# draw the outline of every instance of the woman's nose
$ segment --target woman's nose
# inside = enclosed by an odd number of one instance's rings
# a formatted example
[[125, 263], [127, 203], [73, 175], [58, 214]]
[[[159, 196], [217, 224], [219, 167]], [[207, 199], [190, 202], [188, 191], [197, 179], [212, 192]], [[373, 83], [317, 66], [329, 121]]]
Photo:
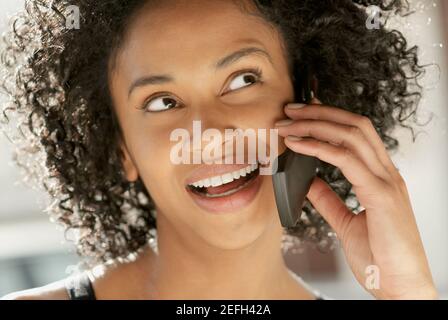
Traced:
[[201, 124], [202, 130], [210, 129], [214, 129], [219, 130], [223, 135], [225, 130], [226, 129], [234, 129], [241, 124], [237, 123], [238, 119], [235, 115], [235, 110], [230, 107], [223, 104], [218, 101], [214, 101], [209, 103], [205, 102], [196, 105], [191, 114], [190, 121], [199, 121]]

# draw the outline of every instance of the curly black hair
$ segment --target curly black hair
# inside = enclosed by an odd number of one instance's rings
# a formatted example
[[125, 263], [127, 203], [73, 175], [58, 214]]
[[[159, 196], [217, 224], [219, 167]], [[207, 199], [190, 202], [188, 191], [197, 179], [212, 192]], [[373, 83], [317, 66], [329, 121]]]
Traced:
[[[76, 251], [90, 265], [123, 258], [138, 251], [153, 237], [156, 224], [155, 206], [142, 181], [130, 182], [126, 180], [122, 164], [123, 154], [119, 144], [122, 133], [114, 112], [108, 86], [108, 65], [122, 42], [126, 28], [132, 17], [148, 0], [27, 0], [24, 11], [17, 14], [12, 21], [11, 28], [3, 37], [4, 45], [0, 56], [4, 72], [2, 86], [10, 99], [3, 109], [2, 123], [11, 124], [11, 116], [16, 122], [16, 131], [6, 125], [16, 136], [10, 138], [16, 145], [15, 160], [25, 171], [28, 180], [45, 188], [54, 201], [47, 209], [52, 221], [62, 224], [66, 230], [77, 230]], [[252, 0], [257, 9], [256, 14], [280, 31], [285, 40], [289, 60], [299, 66], [310, 65], [318, 82], [318, 94], [320, 101], [369, 117], [388, 150], [396, 149], [399, 142], [389, 134], [398, 125], [410, 128], [415, 139], [413, 128], [404, 122], [415, 118], [421, 91], [418, 81], [424, 70], [418, 63], [417, 47], [409, 47], [404, 36], [398, 30], [388, 30], [383, 21], [378, 29], [366, 28], [367, 6], [374, 5], [380, 7], [384, 14], [401, 14], [409, 9], [407, 2], [399, 0], [276, 0]], [[296, 227], [285, 229], [286, 233], [294, 238], [318, 244], [317, 248], [327, 248], [335, 234], [307, 200], [304, 207], [301, 220]], [[351, 185], [338, 168], [321, 161], [318, 176], [327, 181], [352, 210], [359, 209], [360, 205], [353, 193]], [[67, 11], [72, 4], [79, 8], [82, 28], [66, 29]]]

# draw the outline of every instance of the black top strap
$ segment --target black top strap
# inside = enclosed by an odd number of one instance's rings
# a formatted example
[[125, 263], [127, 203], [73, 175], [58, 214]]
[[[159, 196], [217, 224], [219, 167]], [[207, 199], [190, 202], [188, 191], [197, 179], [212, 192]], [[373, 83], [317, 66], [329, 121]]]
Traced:
[[66, 279], [65, 284], [66, 289], [70, 300], [96, 300], [96, 297], [93, 288], [92, 284], [86, 272], [82, 272], [82, 273], [70, 276]]

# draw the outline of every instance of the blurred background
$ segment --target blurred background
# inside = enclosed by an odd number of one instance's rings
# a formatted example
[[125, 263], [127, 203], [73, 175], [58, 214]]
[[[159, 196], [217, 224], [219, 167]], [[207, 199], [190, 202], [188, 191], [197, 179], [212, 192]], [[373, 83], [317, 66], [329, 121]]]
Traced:
[[[447, 140], [448, 90], [447, 64], [448, 60], [448, 0], [422, 1], [410, 0], [411, 5], [415, 13], [399, 21], [391, 20], [389, 25], [400, 29], [408, 38], [410, 45], [419, 45], [421, 64], [437, 64], [439, 67], [429, 67], [422, 83], [425, 89], [420, 112], [424, 118], [432, 116], [432, 121], [424, 127], [417, 129], [422, 132], [413, 144], [410, 131], [398, 129], [394, 135], [400, 140], [401, 148], [392, 157], [406, 181], [414, 210], [431, 268], [434, 279], [442, 299], [448, 299], [448, 144]], [[30, 189], [20, 182], [19, 170], [12, 164], [12, 147], [4, 135], [0, 135], [0, 296], [10, 292], [43, 285], [64, 278], [71, 267], [78, 262], [73, 246], [64, 240], [62, 229], [49, 221], [48, 216], [43, 212], [45, 195], [36, 190]], [[303, 253], [288, 252], [285, 257], [287, 264], [317, 290], [330, 297], [338, 299], [373, 299], [358, 284], [346, 264], [339, 248], [328, 254], [323, 254], [306, 248]], [[4, 31], [12, 14], [23, 7], [23, 0], [1, 0], [0, 5], [0, 32]], [[6, 99], [0, 95], [0, 103]]]

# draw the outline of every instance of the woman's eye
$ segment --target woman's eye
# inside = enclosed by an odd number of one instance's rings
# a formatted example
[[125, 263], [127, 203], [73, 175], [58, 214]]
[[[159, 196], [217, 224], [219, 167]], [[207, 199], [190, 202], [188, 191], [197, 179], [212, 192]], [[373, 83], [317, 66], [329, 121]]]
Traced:
[[[256, 83], [261, 82], [262, 74], [261, 70], [257, 69], [249, 70], [241, 73], [233, 79], [229, 86], [230, 91], [240, 89], [252, 85]], [[148, 112], [158, 112], [165, 111], [170, 109], [175, 108], [178, 103], [175, 99], [171, 98], [167, 95], [163, 96], [159, 96], [148, 100], [149, 101], [145, 102], [142, 108], [143, 109]]]
[[166, 96], [158, 96], [160, 97], [153, 98], [146, 102], [143, 108], [147, 111], [150, 112], [156, 112], [165, 111], [175, 107], [177, 105], [177, 101], [176, 100]]
[[256, 70], [252, 71], [243, 73], [234, 78], [230, 84], [229, 87], [230, 90], [235, 90], [252, 85], [255, 83], [259, 82], [261, 77], [261, 72]]

